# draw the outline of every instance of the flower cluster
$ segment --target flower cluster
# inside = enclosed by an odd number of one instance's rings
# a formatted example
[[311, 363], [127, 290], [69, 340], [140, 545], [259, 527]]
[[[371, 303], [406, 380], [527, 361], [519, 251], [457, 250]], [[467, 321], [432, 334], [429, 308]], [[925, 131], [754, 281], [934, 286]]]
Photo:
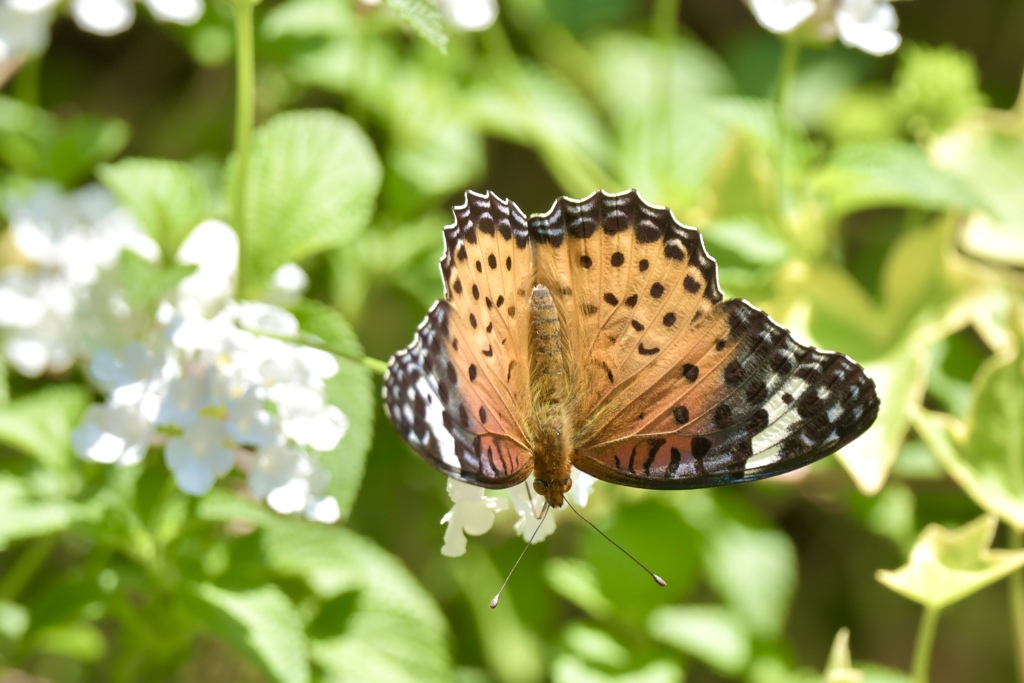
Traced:
[[[484, 489], [452, 479], [448, 481], [448, 494], [454, 505], [441, 519], [441, 523], [447, 525], [441, 553], [449, 557], [458, 557], [466, 552], [467, 542], [466, 535], [480, 536], [492, 528], [497, 513], [509, 509], [509, 502], [519, 517], [514, 528], [517, 534], [527, 541], [541, 542], [556, 530], [555, 514], [551, 511], [541, 520], [544, 499], [533, 493], [532, 476], [524, 484], [499, 492], [489, 492]], [[571, 475], [573, 486], [565, 496], [577, 507], [585, 507], [593, 490], [594, 478], [573, 468]]]
[[[0, 270], [0, 328], [6, 332], [4, 355], [13, 368], [28, 376], [65, 371], [81, 359], [89, 359], [90, 375], [107, 400], [89, 407], [71, 440], [78, 456], [96, 462], [128, 466], [139, 463], [152, 447], [162, 447], [166, 463], [181, 491], [201, 496], [236, 465], [246, 473], [250, 491], [281, 514], [301, 513], [315, 521], [334, 522], [339, 516], [338, 502], [326, 492], [328, 474], [313, 454], [334, 450], [349, 427], [344, 413], [326, 400], [326, 382], [338, 372], [337, 361], [326, 352], [285, 341], [299, 336], [299, 321], [284, 309], [264, 302], [240, 302], [233, 300], [239, 252], [235, 231], [220, 221], [204, 221], [193, 230], [176, 254], [177, 263], [194, 268], [158, 306], [155, 316], [130, 303], [115, 268], [126, 249], [153, 263], [160, 258], [159, 248], [100, 186], [92, 185], [67, 196], [48, 184], [36, 187], [27, 197], [7, 202], [10, 239], [19, 262]], [[291, 263], [276, 274], [273, 301], [285, 301], [306, 286], [305, 274]]]
[[775, 33], [790, 33], [800, 28], [807, 27], [820, 39], [833, 40], [837, 37], [846, 46], [856, 48], [873, 55], [880, 56], [894, 52], [901, 43], [896, 12], [889, 0], [749, 0], [751, 9], [759, 24]]

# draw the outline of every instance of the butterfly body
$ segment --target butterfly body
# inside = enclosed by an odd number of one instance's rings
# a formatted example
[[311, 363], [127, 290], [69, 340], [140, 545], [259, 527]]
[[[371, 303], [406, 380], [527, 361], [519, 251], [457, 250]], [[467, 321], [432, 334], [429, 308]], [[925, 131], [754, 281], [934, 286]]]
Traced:
[[535, 489], [555, 508], [562, 504], [572, 466], [605, 481], [643, 488], [686, 489], [749, 481], [796, 469], [833, 452], [865, 431], [877, 416], [878, 401], [872, 380], [848, 357], [802, 345], [764, 313], [743, 300], [724, 300], [717, 282], [717, 268], [696, 230], [679, 224], [667, 209], [647, 205], [634, 191], [615, 195], [598, 192], [580, 201], [561, 197], [547, 214], [526, 217], [513, 203], [470, 192], [445, 231], [446, 250], [441, 265], [446, 297], [431, 309], [410, 346], [393, 356], [385, 381], [384, 396], [388, 415], [413, 449], [448, 476], [489, 489], [521, 484], [533, 472]]

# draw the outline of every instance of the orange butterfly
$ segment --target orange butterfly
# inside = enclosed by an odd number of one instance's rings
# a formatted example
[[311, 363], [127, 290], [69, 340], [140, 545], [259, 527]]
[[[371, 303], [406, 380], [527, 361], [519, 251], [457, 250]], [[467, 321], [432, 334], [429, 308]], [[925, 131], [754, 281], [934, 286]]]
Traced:
[[668, 209], [648, 205], [633, 190], [619, 194], [599, 192], [579, 201], [560, 197], [546, 214], [526, 217], [516, 205], [490, 194], [467, 193], [465, 203], [454, 209], [456, 222], [444, 229], [446, 250], [441, 262], [446, 297], [432, 307], [411, 344], [391, 358], [383, 395], [391, 421], [415, 451], [449, 477], [486, 488], [509, 488], [535, 475], [534, 488], [553, 507], [560, 507], [571, 484], [571, 466], [611, 483], [654, 489], [702, 488], [754, 480], [787, 472], [826, 456], [861, 435], [876, 420], [879, 404], [874, 384], [860, 365], [843, 355], [801, 345], [782, 327], [745, 300], [724, 300], [717, 281], [717, 267], [696, 230], [679, 224]]

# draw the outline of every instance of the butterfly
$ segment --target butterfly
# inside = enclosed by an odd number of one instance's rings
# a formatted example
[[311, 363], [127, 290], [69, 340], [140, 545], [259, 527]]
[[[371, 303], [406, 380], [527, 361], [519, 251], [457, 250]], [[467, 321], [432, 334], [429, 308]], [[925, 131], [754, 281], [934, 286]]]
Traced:
[[680, 224], [668, 209], [646, 204], [634, 190], [613, 195], [600, 191], [580, 200], [559, 197], [547, 213], [527, 217], [515, 204], [491, 194], [466, 193], [464, 203], [454, 209], [455, 223], [444, 228], [445, 251], [440, 264], [445, 296], [432, 306], [410, 345], [391, 357], [383, 391], [388, 417], [413, 450], [449, 477], [485, 488], [511, 488], [534, 474], [534, 488], [552, 508], [562, 506], [573, 466], [603, 481], [654, 490], [702, 488], [756, 480], [791, 471], [831, 454], [866, 431], [878, 414], [879, 402], [873, 381], [847, 356], [802, 345], [768, 315], [742, 299], [725, 300], [718, 284], [717, 267], [697, 230]]

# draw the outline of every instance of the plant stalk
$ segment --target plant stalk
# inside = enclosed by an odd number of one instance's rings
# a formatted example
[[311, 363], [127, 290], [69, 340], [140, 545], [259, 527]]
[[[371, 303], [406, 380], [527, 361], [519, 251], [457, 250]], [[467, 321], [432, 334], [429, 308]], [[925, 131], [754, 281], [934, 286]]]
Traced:
[[246, 215], [247, 197], [247, 184], [255, 110], [255, 51], [254, 28], [254, 5], [247, 0], [235, 0], [233, 4], [235, 23], [236, 49], [236, 100], [234, 141], [235, 181], [232, 203], [234, 226], [239, 238], [239, 254], [237, 290], [240, 297], [245, 295], [245, 280], [248, 269], [246, 249], [248, 239]]
[[913, 683], [929, 683], [929, 670], [937, 627], [938, 620], [941, 612], [941, 608], [926, 606], [923, 611], [917, 634], [914, 648], [911, 675]]
[[0, 600], [12, 600], [16, 599], [37, 574], [40, 567], [50, 555], [57, 542], [57, 538], [54, 534], [31, 541], [4, 573], [0, 582]]
[[[1009, 576], [1009, 603], [1013, 632], [1013, 648], [1018, 680], [1020, 683], [1024, 683], [1024, 570], [1018, 570]], [[1024, 545], [1024, 533], [1011, 527], [1009, 531], [1009, 547], [1015, 550], [1021, 549]]]

